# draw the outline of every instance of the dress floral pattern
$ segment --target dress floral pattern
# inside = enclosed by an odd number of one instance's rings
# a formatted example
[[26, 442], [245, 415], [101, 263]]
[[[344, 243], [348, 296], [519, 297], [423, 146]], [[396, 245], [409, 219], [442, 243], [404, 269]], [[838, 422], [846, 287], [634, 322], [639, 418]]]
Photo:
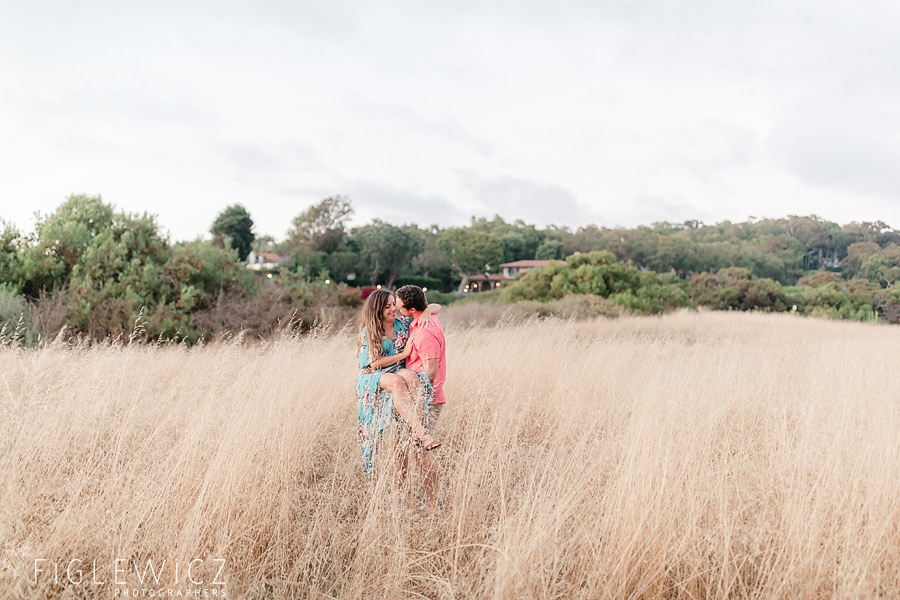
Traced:
[[[356, 389], [358, 416], [357, 435], [361, 450], [363, 471], [368, 475], [372, 472], [376, 453], [384, 430], [394, 417], [403, 422], [393, 407], [392, 395], [379, 387], [381, 376], [386, 373], [393, 373], [404, 368], [404, 361], [379, 369], [369, 367], [370, 361], [367, 336], [364, 328], [360, 334], [361, 348], [359, 355], [359, 372]], [[397, 317], [394, 323], [394, 338], [382, 337], [383, 356], [389, 356], [402, 352], [409, 338], [411, 318]], [[418, 373], [423, 391], [423, 415], [430, 410], [434, 394], [433, 389], [427, 376], [423, 373]]]

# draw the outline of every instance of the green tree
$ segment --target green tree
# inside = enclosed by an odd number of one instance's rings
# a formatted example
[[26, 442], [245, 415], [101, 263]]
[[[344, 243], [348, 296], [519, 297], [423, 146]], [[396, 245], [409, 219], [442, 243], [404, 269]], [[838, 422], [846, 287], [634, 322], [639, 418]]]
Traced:
[[859, 275], [871, 282], [881, 286], [891, 288], [900, 278], [900, 245], [893, 243], [889, 243], [885, 248], [881, 249], [865, 259], [859, 270]]
[[521, 232], [513, 231], [506, 231], [497, 236], [498, 241], [502, 249], [504, 262], [514, 262], [526, 258], [526, 238]]
[[881, 247], [873, 241], [863, 241], [850, 244], [847, 250], [847, 255], [842, 264], [842, 268], [847, 278], [852, 278], [859, 274], [864, 263], [871, 257], [877, 254], [881, 251]]
[[415, 233], [376, 219], [370, 224], [357, 229], [355, 233], [361, 243], [363, 256], [367, 261], [371, 269], [370, 283], [374, 285], [379, 276], [384, 274], [387, 288], [393, 286], [394, 281], [401, 270], [410, 264], [411, 260], [425, 248], [425, 241]]
[[560, 240], [550, 239], [543, 242], [537, 249], [535, 255], [535, 259], [540, 260], [557, 260], [562, 259], [564, 250], [563, 244]]
[[57, 289], [66, 285], [73, 270], [96, 235], [111, 227], [114, 213], [113, 207], [103, 202], [100, 196], [71, 195], [54, 212], [47, 215], [35, 214], [37, 219], [34, 243], [27, 247], [23, 255], [24, 293], [31, 298], [36, 298], [45, 290]]
[[417, 233], [424, 241], [424, 248], [411, 262], [411, 272], [403, 275], [404, 279], [411, 277], [420, 276], [425, 279], [434, 279], [439, 281], [438, 286], [433, 282], [425, 286], [435, 290], [441, 289], [445, 290], [451, 288], [454, 277], [454, 272], [448, 256], [439, 244], [441, 232], [440, 228], [436, 225], [421, 229], [414, 225], [406, 226], [409, 231]]
[[0, 232], [0, 286], [5, 286], [7, 291], [14, 290], [18, 293], [22, 290], [25, 281], [24, 264], [24, 251], [27, 246], [27, 240], [13, 224], [0, 220], [1, 231]]
[[273, 236], [267, 234], [260, 236], [255, 236], [252, 246], [252, 250], [258, 253], [274, 253], [281, 254], [281, 249], [280, 245]]
[[892, 241], [894, 231], [885, 223], [881, 220], [874, 222], [852, 222], [844, 226], [843, 230], [851, 236], [853, 242], [871, 242], [880, 245]]
[[136, 320], [140, 315], [145, 332], [141, 339], [170, 339], [176, 336], [194, 342], [200, 334], [194, 329], [193, 316], [196, 311], [210, 307], [224, 291], [245, 289], [252, 277], [240, 264], [237, 249], [217, 247], [212, 241], [200, 241], [172, 246], [161, 236], [155, 218], [147, 214], [138, 215], [116, 212], [110, 227], [96, 235], [73, 270], [68, 286], [71, 301], [67, 315], [69, 323], [75, 330], [87, 333], [93, 337], [130, 335]]
[[71, 299], [67, 314], [69, 323], [75, 330], [87, 333], [93, 337], [128, 335], [143, 307], [143, 320], [155, 320], [155, 311], [166, 303], [167, 286], [160, 281], [160, 271], [172, 252], [165, 239], [161, 237], [153, 216], [114, 213], [112, 222], [92, 239], [72, 271], [68, 287]]
[[346, 225], [354, 212], [350, 199], [346, 196], [338, 195], [329, 197], [310, 207], [293, 219], [291, 229], [288, 233], [287, 246], [289, 251], [293, 252], [302, 246], [311, 251], [333, 252], [339, 249], [346, 235]]
[[512, 262], [525, 259], [533, 259], [540, 244], [550, 238], [561, 239], [560, 235], [554, 231], [547, 230], [541, 231], [537, 229], [535, 225], [530, 225], [519, 219], [512, 223], [508, 223], [497, 214], [491, 221], [484, 218], [477, 219], [473, 218], [469, 228], [474, 231], [479, 231], [491, 234], [499, 241], [503, 253], [502, 262]]
[[721, 310], [750, 310], [783, 311], [788, 307], [788, 301], [780, 284], [772, 279], [764, 278], [754, 278], [748, 269], [736, 267], [722, 269], [715, 275], [703, 273], [690, 278], [690, 295], [692, 300], [698, 304]]
[[439, 241], [439, 246], [446, 254], [458, 277], [468, 274], [497, 272], [503, 261], [503, 250], [498, 240], [493, 234], [483, 231], [478, 231], [467, 228], [451, 228], [442, 232]]
[[23, 253], [24, 291], [36, 299], [46, 291], [65, 293], [68, 300], [65, 319], [74, 332], [86, 334], [94, 339], [130, 335], [139, 316], [143, 327], [140, 339], [181, 337], [192, 341], [198, 339], [193, 327], [193, 315], [196, 310], [209, 306], [223, 289], [243, 289], [252, 277], [238, 262], [237, 250], [217, 248], [210, 242], [171, 246], [161, 234], [154, 216], [120, 213], [99, 198], [72, 195], [50, 215], [38, 216], [38, 226], [32, 243], [26, 245]]
[[245, 261], [251, 250], [255, 236], [252, 230], [254, 223], [247, 210], [239, 203], [228, 207], [217, 216], [210, 229], [216, 242], [224, 247], [231, 247], [237, 249], [239, 261]]

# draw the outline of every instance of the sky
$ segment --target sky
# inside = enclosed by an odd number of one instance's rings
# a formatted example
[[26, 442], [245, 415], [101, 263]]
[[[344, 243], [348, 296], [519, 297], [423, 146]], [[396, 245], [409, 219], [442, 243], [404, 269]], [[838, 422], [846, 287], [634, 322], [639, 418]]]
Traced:
[[229, 204], [242, 203], [254, 218], [256, 234], [283, 239], [294, 216], [328, 195], [349, 195], [355, 208], [354, 226], [379, 218], [392, 223], [466, 225], [473, 216], [577, 227], [588, 224], [611, 227], [700, 219], [703, 223], [814, 214], [840, 223], [881, 220], [900, 228], [900, 19], [900, 3], [767, 0], [740, 2], [686, 0], [432, 1], [154, 1], [0, 1], [0, 217], [30, 232], [35, 211], [51, 212], [72, 193], [98, 195], [121, 210], [152, 213], [174, 241], [206, 236], [214, 217]]

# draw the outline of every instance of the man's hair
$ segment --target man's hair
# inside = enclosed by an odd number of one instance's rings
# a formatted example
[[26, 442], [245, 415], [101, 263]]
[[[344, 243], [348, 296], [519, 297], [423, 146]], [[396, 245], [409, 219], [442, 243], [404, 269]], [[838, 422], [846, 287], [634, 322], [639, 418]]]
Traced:
[[427, 307], [426, 297], [424, 291], [420, 287], [413, 285], [406, 285], [399, 288], [396, 293], [397, 297], [401, 299], [405, 309], [413, 309], [419, 311], [424, 311]]

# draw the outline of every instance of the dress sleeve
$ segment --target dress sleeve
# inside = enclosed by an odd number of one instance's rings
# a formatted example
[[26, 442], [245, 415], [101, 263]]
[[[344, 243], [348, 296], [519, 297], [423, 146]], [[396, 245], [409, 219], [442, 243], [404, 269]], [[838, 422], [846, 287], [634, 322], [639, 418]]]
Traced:
[[360, 349], [358, 357], [359, 369], [362, 369], [368, 366], [371, 362], [369, 357], [368, 346], [368, 342], [367, 337], [363, 331], [360, 335], [361, 342]]

